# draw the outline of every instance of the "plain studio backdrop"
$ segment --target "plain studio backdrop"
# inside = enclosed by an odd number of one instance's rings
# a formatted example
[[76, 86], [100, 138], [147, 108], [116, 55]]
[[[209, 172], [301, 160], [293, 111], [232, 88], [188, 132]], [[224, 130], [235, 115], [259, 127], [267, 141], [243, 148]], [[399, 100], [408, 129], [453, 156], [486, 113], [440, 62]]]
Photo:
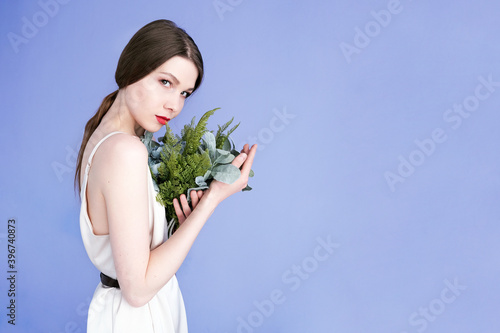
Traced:
[[[500, 331], [500, 246], [499, 163], [500, 79], [499, 2], [486, 0], [268, 1], [261, 0], [149, 1], [145, 2], [53, 0], [0, 1], [1, 98], [0, 253], [0, 332], [85, 332], [88, 304], [100, 277], [84, 251], [79, 228], [79, 201], [73, 187], [75, 162], [85, 123], [94, 114], [104, 96], [115, 90], [114, 73], [120, 53], [133, 34], [146, 23], [161, 18], [171, 19], [193, 36], [203, 55], [207, 72], [203, 83], [171, 125], [176, 133], [194, 116], [198, 118], [208, 109], [222, 107], [208, 122], [211, 130], [233, 117], [242, 124], [232, 136], [240, 148], [246, 141], [261, 145], [254, 164], [253, 191], [237, 194], [221, 204], [207, 223], [177, 275], [183, 293], [191, 332], [284, 333], [323, 332], [358, 333], [469, 332], [492, 333]], [[14, 279], [8, 265], [8, 243], [15, 246]], [[9, 219], [15, 221], [15, 233], [8, 230]]]

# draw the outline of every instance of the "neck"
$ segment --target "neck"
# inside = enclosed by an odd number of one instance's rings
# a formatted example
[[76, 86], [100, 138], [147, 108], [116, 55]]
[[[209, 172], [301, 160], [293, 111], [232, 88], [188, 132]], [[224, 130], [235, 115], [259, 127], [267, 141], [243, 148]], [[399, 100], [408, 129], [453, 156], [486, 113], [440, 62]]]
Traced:
[[120, 89], [117, 96], [115, 100], [106, 114], [99, 125], [101, 127], [101, 131], [106, 133], [116, 131], [124, 132], [134, 136], [140, 137], [144, 134], [145, 130], [139, 125], [131, 114], [124, 100], [124, 95], [123, 90]]

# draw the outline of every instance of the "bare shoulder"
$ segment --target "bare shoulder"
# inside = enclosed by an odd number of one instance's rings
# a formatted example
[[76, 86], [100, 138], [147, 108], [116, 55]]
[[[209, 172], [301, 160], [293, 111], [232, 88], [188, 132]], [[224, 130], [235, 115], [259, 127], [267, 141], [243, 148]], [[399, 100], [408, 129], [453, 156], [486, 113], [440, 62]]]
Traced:
[[141, 168], [142, 170], [146, 164], [147, 166], [148, 154], [147, 149], [138, 137], [123, 133], [119, 133], [107, 138], [101, 145], [94, 156], [93, 165], [104, 171], [119, 172], [118, 168], [123, 171], [130, 171], [136, 168]]
[[136, 154], [142, 154], [147, 155], [147, 150], [145, 146], [138, 137], [134, 136], [124, 133], [119, 133], [110, 137], [103, 142], [102, 145], [103, 150], [109, 150], [108, 153], [115, 153], [120, 154], [126, 152]]

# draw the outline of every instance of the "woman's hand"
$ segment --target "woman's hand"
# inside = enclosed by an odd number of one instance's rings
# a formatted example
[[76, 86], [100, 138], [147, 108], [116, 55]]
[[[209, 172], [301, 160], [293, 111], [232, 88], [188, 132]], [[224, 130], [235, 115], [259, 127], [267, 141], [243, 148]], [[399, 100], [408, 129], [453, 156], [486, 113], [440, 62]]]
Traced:
[[182, 194], [179, 199], [175, 198], [173, 201], [173, 205], [177, 216], [178, 217], [179, 225], [183, 223], [187, 217], [188, 217], [198, 204], [204, 193], [202, 190], [195, 191], [193, 190], [190, 192], [192, 209], [190, 207], [185, 194]]
[[179, 199], [173, 199], [173, 205], [180, 224], [183, 223], [199, 203], [205, 192], [210, 192], [209, 197], [218, 204], [231, 195], [242, 190], [247, 186], [249, 174], [257, 148], [256, 144], [250, 149], [248, 144], [245, 144], [240, 154], [233, 160], [232, 164], [241, 169], [241, 176], [232, 184], [228, 184], [214, 180], [213, 179], [208, 190], [202, 191], [190, 191], [192, 210], [188, 203], [186, 197], [183, 193]]
[[241, 175], [233, 184], [227, 184], [213, 179], [208, 190], [207, 188], [205, 195], [206, 199], [214, 200], [217, 205], [229, 196], [242, 190], [247, 186], [249, 175], [257, 149], [257, 144], [254, 144], [250, 149], [248, 144], [245, 144], [239, 155], [232, 161], [232, 164], [241, 170]]

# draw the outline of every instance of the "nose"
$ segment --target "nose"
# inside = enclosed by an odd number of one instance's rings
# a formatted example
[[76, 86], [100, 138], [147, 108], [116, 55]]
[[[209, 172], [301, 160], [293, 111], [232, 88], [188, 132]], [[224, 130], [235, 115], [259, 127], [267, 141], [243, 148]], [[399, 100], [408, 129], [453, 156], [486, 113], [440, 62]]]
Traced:
[[169, 96], [169, 97], [165, 102], [163, 107], [169, 112], [173, 113], [173, 115], [177, 115], [182, 109], [183, 105], [183, 100], [182, 96], [178, 96], [172, 95], [174, 96]]

